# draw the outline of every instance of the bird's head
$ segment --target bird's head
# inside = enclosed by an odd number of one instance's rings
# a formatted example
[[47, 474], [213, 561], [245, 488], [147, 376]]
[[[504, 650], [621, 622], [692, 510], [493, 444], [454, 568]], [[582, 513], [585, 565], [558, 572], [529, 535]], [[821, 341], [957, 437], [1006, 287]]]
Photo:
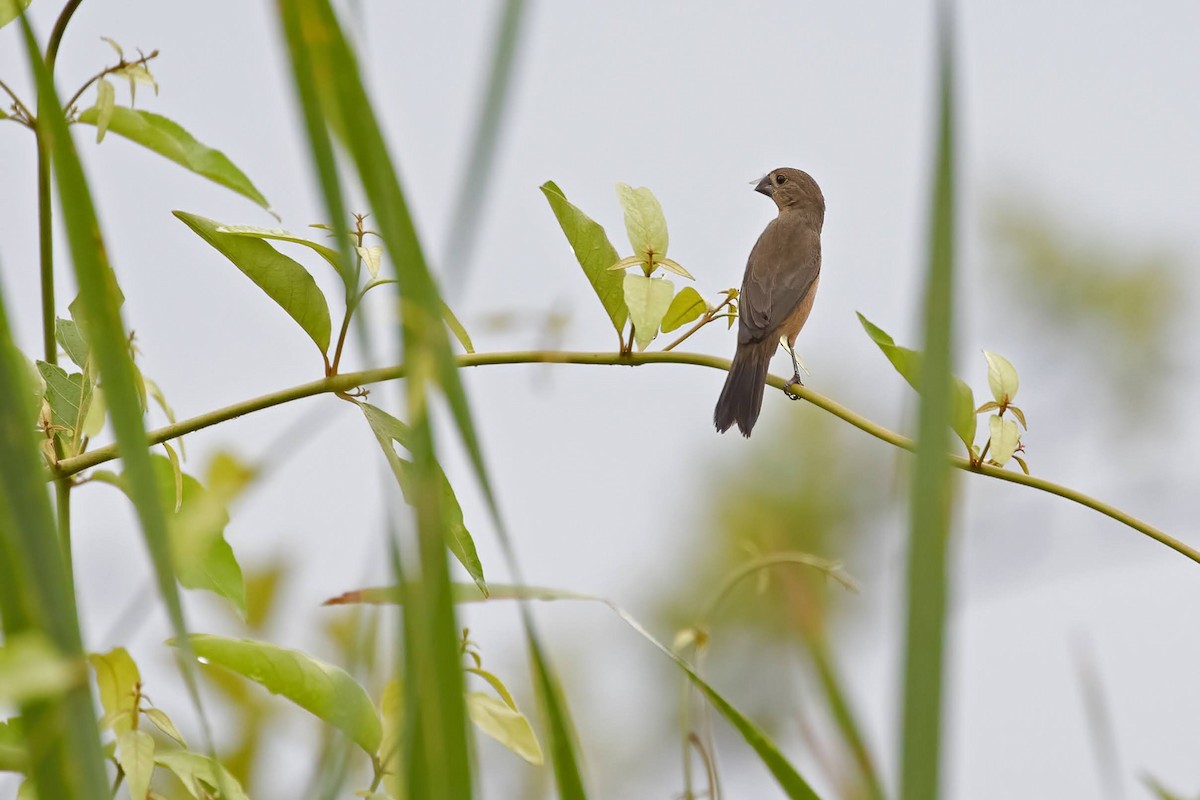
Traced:
[[804, 171], [792, 168], [777, 168], [766, 175], [757, 183], [755, 190], [772, 198], [781, 211], [792, 209], [812, 212], [821, 220], [824, 216], [825, 205], [822, 192], [811, 176]]

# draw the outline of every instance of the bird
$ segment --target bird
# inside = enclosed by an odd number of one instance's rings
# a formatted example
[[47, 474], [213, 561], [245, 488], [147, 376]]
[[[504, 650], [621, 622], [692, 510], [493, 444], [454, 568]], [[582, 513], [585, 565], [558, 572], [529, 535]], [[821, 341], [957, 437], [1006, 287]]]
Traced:
[[799, 366], [794, 348], [797, 337], [809, 316], [819, 282], [821, 263], [821, 234], [825, 213], [824, 197], [815, 180], [806, 172], [792, 168], [777, 168], [766, 175], [755, 185], [755, 190], [770, 197], [777, 205], [778, 215], [764, 229], [749, 255], [739, 296], [737, 348], [714, 412], [714, 425], [722, 434], [735, 424], [744, 437], [749, 437], [761, 411], [765, 382], [771, 359], [784, 337], [792, 359], [794, 374], [787, 386], [802, 385]]

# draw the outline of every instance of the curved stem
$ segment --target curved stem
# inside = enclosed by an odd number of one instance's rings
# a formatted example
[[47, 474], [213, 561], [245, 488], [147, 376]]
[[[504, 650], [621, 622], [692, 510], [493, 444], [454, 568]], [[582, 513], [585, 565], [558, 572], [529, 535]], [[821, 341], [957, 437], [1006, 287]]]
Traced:
[[725, 300], [720, 304], [712, 309], [705, 312], [701, 317], [697, 323], [690, 328], [682, 335], [664, 347], [663, 348], [664, 352], [673, 350], [677, 346], [686, 340], [700, 329], [717, 318], [717, 313], [730, 304], [734, 298], [730, 295], [727, 295]]
[[45, 56], [45, 60], [48, 70], [52, 76], [58, 51], [68, 23], [83, 0], [68, 0], [56, 21], [49, 37]]
[[154, 50], [150, 54], [144, 55], [133, 61], [128, 62], [123, 59], [116, 65], [107, 67], [89, 78], [72, 96], [63, 106], [63, 111], [68, 113], [88, 88], [101, 79], [117, 72], [129, 66], [139, 64], [144, 66], [149, 61], [159, 56], [158, 50]]
[[[307, 397], [342, 392], [369, 384], [399, 379], [407, 373], [404, 364], [329, 377], [274, 392], [228, 406], [148, 432], [148, 444], [157, 444], [243, 415]], [[494, 365], [539, 363], [626, 366], [630, 367], [651, 364], [679, 364], [729, 370], [729, 359], [695, 353], [657, 352], [630, 353], [549, 351], [513, 351], [507, 352], [466, 354], [454, 357], [460, 368]], [[1044, 479], [988, 465], [974, 466], [964, 457], [948, 455], [951, 466], [961, 470], [1031, 487], [1088, 507], [1137, 531], [1200, 564], [1200, 551], [1116, 507], [1073, 489]], [[914, 441], [866, 418], [805, 386], [791, 385], [783, 378], [768, 374], [767, 384], [814, 405], [872, 436], [902, 449], [915, 451]], [[66, 477], [117, 458], [116, 445], [107, 446], [60, 461], [50, 470], [52, 479]]]

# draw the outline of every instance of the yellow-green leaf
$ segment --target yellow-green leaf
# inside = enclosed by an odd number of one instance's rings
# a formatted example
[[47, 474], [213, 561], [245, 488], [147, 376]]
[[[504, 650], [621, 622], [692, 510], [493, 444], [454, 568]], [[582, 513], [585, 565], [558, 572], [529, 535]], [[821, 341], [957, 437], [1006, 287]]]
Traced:
[[155, 745], [154, 738], [142, 730], [130, 729], [122, 732], [118, 735], [116, 745], [116, 758], [124, 774], [130, 800], [146, 800], [155, 763], [154, 759]]
[[668, 280], [660, 278], [649, 278], [643, 275], [629, 274], [624, 277], [624, 294], [630, 317], [635, 327], [635, 339], [639, 350], [644, 350], [656, 336], [659, 326], [671, 303], [674, 292], [673, 284]]
[[466, 698], [468, 715], [474, 724], [482, 731], [531, 764], [540, 765], [544, 762], [543, 752], [531, 725], [526, 717], [497, 698], [482, 692], [469, 692]]
[[610, 267], [619, 261], [619, 256], [601, 226], [568, 201], [557, 185], [550, 180], [540, 187], [573, 250], [578, 261], [618, 333], [622, 332], [628, 319], [628, 310], [625, 302], [621, 275], [609, 271]]
[[1000, 466], [1004, 466], [1016, 451], [1020, 443], [1020, 430], [1015, 421], [1004, 419], [997, 415], [989, 417], [990, 445], [987, 457]]
[[665, 258], [656, 258], [655, 263], [667, 270], [686, 278], [694, 280], [694, 276], [681, 265], [672, 259]]
[[229, 638], [204, 634], [191, 634], [189, 638], [194, 652], [198, 656], [225, 667], [263, 686], [273, 693], [281, 695], [346, 734], [370, 755], [376, 755], [382, 734], [380, 719], [366, 691], [344, 670], [301, 652], [254, 640]]
[[697, 290], [690, 286], [686, 286], [677, 293], [671, 302], [661, 322], [661, 329], [663, 333], [669, 332], [697, 319], [707, 311], [707, 304]]
[[61, 693], [79, 684], [84, 680], [86, 672], [81, 661], [73, 661], [65, 657], [43, 633], [32, 630], [12, 634], [0, 646], [0, 704], [15, 705]]
[[238, 781], [222, 765], [210, 758], [199, 754], [183, 750], [161, 751], [155, 755], [155, 762], [168, 769], [176, 775], [190, 795], [198, 800], [207, 800], [215, 796], [221, 800], [250, 800]]
[[31, 0], [0, 0], [0, 27], [6, 25], [18, 17], [25, 8], [30, 4]]
[[117, 735], [131, 729], [140, 693], [140, 674], [135, 663], [124, 648], [118, 647], [105, 654], [89, 654], [88, 659], [94, 672], [101, 702], [109, 726]]

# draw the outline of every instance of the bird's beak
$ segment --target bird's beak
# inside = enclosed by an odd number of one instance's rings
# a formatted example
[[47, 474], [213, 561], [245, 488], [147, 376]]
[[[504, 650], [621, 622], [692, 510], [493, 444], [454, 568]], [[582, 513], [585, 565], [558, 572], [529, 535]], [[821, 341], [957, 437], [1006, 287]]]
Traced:
[[770, 179], [770, 174], [766, 174], [762, 179], [758, 181], [755, 187], [755, 191], [763, 194], [769, 197], [773, 197], [775, 189]]

